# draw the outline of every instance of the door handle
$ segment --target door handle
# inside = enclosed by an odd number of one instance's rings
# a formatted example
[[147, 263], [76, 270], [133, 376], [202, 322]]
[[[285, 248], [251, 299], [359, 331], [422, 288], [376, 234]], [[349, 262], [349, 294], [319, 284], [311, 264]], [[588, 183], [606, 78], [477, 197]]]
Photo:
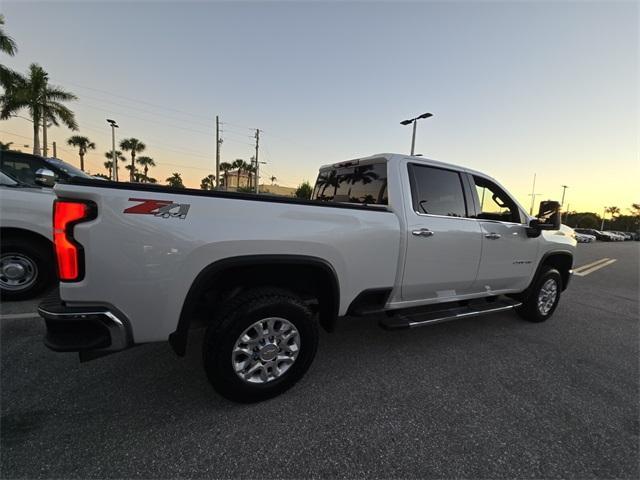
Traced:
[[434, 235], [434, 232], [433, 232], [426, 228], [421, 228], [423, 229], [413, 230], [411, 235], [425, 237], [430, 237]]
[[485, 234], [485, 238], [490, 239], [497, 239], [501, 238], [501, 235], [493, 232], [487, 234]]

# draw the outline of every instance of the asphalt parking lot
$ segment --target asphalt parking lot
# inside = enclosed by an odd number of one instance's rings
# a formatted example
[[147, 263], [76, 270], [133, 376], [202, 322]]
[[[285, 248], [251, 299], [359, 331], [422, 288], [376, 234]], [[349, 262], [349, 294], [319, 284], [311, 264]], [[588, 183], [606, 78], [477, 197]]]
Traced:
[[386, 332], [373, 319], [349, 319], [341, 322], [335, 334], [323, 334], [317, 358], [303, 381], [283, 396], [257, 405], [235, 405], [218, 396], [207, 382], [200, 363], [199, 336], [195, 335], [186, 359], [176, 357], [167, 344], [146, 345], [80, 365], [75, 355], [50, 353], [42, 344], [43, 325], [39, 319], [14, 315], [34, 311], [36, 302], [3, 303], [1, 327], [1, 478], [318, 477], [355, 478], [639, 478], [639, 380], [638, 279], [640, 243], [634, 242], [579, 244], [576, 267], [605, 258], [617, 260], [583, 276], [574, 277], [553, 318], [544, 324], [529, 324], [510, 312], [406, 331]]

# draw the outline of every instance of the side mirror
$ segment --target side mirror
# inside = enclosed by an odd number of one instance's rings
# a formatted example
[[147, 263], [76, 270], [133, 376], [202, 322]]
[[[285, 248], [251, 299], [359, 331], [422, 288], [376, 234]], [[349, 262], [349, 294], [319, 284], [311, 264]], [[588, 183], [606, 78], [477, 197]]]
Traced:
[[540, 202], [539, 213], [538, 211], [537, 219], [539, 223], [538, 227], [543, 230], [559, 230], [561, 225], [561, 221], [560, 202], [548, 200]]
[[41, 186], [51, 188], [55, 185], [56, 181], [56, 177], [53, 171], [45, 168], [41, 168], [36, 171], [35, 178], [35, 183]]
[[535, 237], [539, 236], [542, 230], [559, 230], [561, 225], [561, 220], [560, 203], [556, 201], [541, 201], [537, 218], [531, 219], [527, 229], [527, 233], [529, 237]]

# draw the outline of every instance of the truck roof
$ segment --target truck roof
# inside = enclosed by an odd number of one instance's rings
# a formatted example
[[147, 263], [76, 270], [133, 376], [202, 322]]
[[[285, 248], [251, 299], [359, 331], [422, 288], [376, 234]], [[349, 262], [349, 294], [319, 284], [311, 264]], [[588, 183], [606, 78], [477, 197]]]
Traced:
[[461, 171], [463, 171], [487, 177], [487, 174], [482, 172], [467, 168], [462, 166], [436, 160], [421, 156], [416, 156], [394, 153], [380, 153], [367, 156], [324, 165], [319, 169], [336, 168], [342, 166], [346, 166], [354, 162], [358, 162], [358, 164], [364, 164], [378, 160], [378, 161], [382, 158], [389, 162], [395, 162], [404, 159], [408, 159], [413, 162]]
[[[413, 162], [443, 168], [464, 172], [486, 178], [490, 180], [506, 191], [509, 191], [495, 179], [486, 173], [465, 167], [420, 156], [415, 156], [393, 153], [381, 153], [326, 165], [320, 167], [320, 170], [331, 168], [347, 167], [357, 162], [357, 164], [364, 164], [378, 162], [383, 159], [389, 162], [396, 162], [407, 159]], [[527, 210], [511, 195], [512, 198], [527, 217]]]

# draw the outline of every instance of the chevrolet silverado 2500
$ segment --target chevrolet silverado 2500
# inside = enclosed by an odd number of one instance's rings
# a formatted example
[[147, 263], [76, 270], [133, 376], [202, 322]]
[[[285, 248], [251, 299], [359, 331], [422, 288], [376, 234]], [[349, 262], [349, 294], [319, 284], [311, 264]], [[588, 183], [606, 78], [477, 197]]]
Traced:
[[576, 240], [560, 230], [558, 202], [542, 202], [540, 218], [532, 218], [500, 184], [482, 172], [422, 158], [389, 153], [321, 167], [311, 200], [220, 191], [173, 189], [151, 185], [72, 179], [55, 187], [54, 238], [60, 281], [60, 299], [46, 299], [39, 309], [47, 324], [46, 345], [56, 351], [78, 351], [82, 361], [143, 343], [168, 340], [177, 354], [184, 355], [190, 328], [206, 325], [202, 361], [209, 379], [218, 392], [233, 400], [249, 402], [272, 397], [292, 386], [309, 368], [318, 346], [318, 324], [331, 332], [338, 317], [376, 314], [385, 329], [407, 328], [514, 308], [525, 319], [539, 323], [551, 317], [570, 278]]

